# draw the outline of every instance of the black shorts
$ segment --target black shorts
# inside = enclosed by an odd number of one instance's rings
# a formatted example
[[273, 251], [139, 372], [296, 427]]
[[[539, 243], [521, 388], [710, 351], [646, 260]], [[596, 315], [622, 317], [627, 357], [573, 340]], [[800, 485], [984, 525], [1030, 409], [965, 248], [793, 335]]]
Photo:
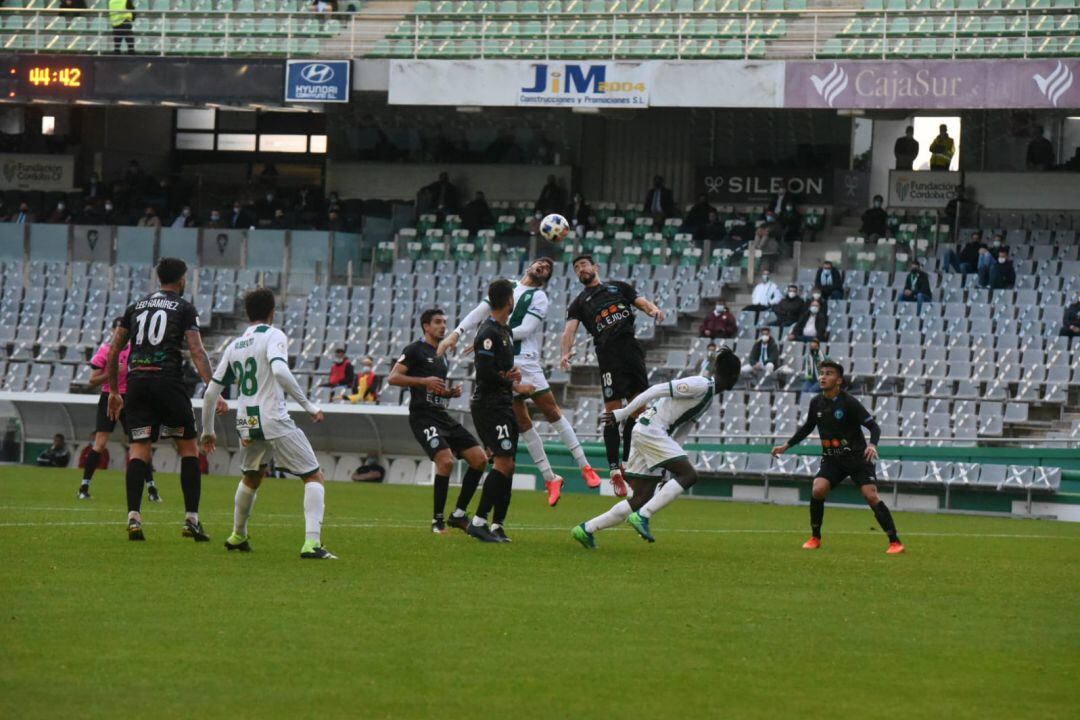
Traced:
[[646, 390], [649, 386], [644, 353], [639, 343], [633, 336], [628, 335], [614, 341], [597, 353], [604, 403], [614, 400], [628, 400]]
[[[95, 430], [96, 433], [113, 433], [117, 421], [109, 418], [108, 413], [108, 393], [101, 393], [97, 407]], [[125, 434], [127, 434], [126, 414], [126, 410], [122, 409], [119, 417], [119, 421]]]
[[472, 404], [471, 412], [476, 430], [481, 442], [496, 456], [507, 457], [516, 457], [519, 434], [516, 417], [511, 406], [479, 404]]
[[191, 401], [181, 383], [173, 379], [157, 378], [133, 381], [130, 375], [125, 403], [128, 436], [131, 441], [145, 441], [156, 442], [159, 438], [192, 439], [197, 437], [195, 418]]
[[876, 484], [876, 472], [874, 464], [866, 460], [859, 454], [847, 458], [837, 457], [823, 457], [816, 477], [824, 477], [833, 488], [842, 483], [845, 478], [850, 477], [856, 486], [861, 487], [865, 485]]
[[478, 447], [479, 443], [468, 430], [446, 413], [435, 410], [427, 411], [410, 410], [409, 423], [415, 438], [432, 461], [438, 452], [448, 449], [459, 457], [470, 448]]

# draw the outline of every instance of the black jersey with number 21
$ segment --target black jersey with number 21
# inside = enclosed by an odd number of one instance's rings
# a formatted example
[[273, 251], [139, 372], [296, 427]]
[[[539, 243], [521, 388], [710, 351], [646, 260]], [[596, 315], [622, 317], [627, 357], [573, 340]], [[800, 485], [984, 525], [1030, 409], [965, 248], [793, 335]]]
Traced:
[[120, 324], [127, 331], [131, 349], [128, 361], [129, 379], [143, 377], [178, 379], [182, 377], [182, 349], [186, 333], [190, 330], [199, 331], [198, 317], [194, 305], [172, 291], [157, 291], [137, 301], [127, 308]]

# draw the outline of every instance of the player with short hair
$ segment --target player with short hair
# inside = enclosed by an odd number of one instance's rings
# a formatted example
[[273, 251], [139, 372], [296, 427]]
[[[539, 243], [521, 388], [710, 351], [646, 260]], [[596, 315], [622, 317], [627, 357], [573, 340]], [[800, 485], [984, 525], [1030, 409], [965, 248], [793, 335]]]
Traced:
[[[727, 347], [721, 349], [714, 360], [712, 377], [701, 375], [680, 378], [653, 386], [638, 395], [625, 407], [605, 412], [603, 418], [606, 425], [614, 425], [642, 411], [633, 429], [625, 475], [634, 493], [630, 500], [622, 500], [605, 513], [580, 524], [573, 529], [572, 536], [588, 549], [596, 549], [595, 533], [626, 521], [648, 542], [655, 542], [650, 527], [650, 518], [696, 483], [698, 475], [680, 443], [694, 423], [708, 410], [713, 398], [735, 386], [740, 374], [740, 362]], [[673, 477], [657, 489], [665, 470]]]
[[[542, 474], [548, 494], [549, 506], [556, 506], [565, 480], [553, 472], [544, 448], [543, 442], [535, 428], [526, 405], [526, 400], [531, 400], [557, 431], [577, 463], [588, 486], [594, 488], [599, 486], [600, 478], [590, 465], [573, 428], [561, 411], [550, 388], [540, 363], [543, 343], [542, 332], [548, 309], [548, 298], [545, 288], [554, 271], [554, 260], [542, 256], [530, 264], [521, 279], [514, 284], [514, 309], [508, 322], [513, 334], [515, 363], [522, 373], [522, 381], [537, 388], [530, 396], [515, 396], [513, 406], [519, 429], [534, 463]], [[442, 355], [457, 344], [460, 338], [480, 325], [490, 314], [490, 308], [486, 300], [482, 300], [439, 345], [438, 354]]]
[[[528, 396], [535, 392], [535, 387], [523, 381], [521, 370], [514, 365], [513, 337], [508, 322], [514, 307], [514, 287], [510, 280], [496, 280], [490, 284], [487, 295], [491, 316], [481, 324], [474, 341], [476, 379], [470, 407], [477, 433], [494, 457], [494, 466], [486, 478], [479, 506], [466, 532], [483, 542], [509, 542], [504, 526], [510, 501], [519, 433], [513, 409], [513, 394]], [[487, 524], [487, 515], [495, 509], [490, 530]]]
[[422, 312], [420, 320], [424, 337], [406, 346], [392, 369], [387, 381], [391, 385], [410, 388], [409, 423], [416, 439], [435, 466], [432, 532], [445, 533], [447, 524], [444, 513], [455, 454], [470, 466], [464, 475], [455, 508], [449, 519], [448, 525], [467, 531], [469, 526], [469, 518], [466, 511], [487, 465], [487, 457], [474, 436], [446, 412], [450, 399], [461, 396], [462, 386], [447, 387], [448, 365], [446, 359], [438, 354], [436, 348], [446, 335], [447, 321], [445, 313], [440, 308], [431, 308]]
[[224, 546], [229, 551], [250, 552], [248, 524], [259, 487], [273, 460], [276, 469], [298, 476], [304, 483], [305, 540], [300, 553], [301, 559], [334, 560], [338, 558], [321, 544], [321, 529], [325, 505], [324, 477], [311, 444], [289, 415], [286, 404], [287, 396], [302, 406], [316, 424], [324, 419], [321, 409], [308, 399], [288, 367], [288, 340], [284, 333], [272, 325], [275, 314], [275, 297], [270, 289], [256, 288], [244, 296], [245, 311], [250, 324], [244, 333], [227, 346], [211, 381], [206, 388], [202, 413], [202, 445], [209, 455], [216, 449], [212, 410], [226, 386], [237, 383], [236, 427], [243, 447], [241, 467], [243, 475], [234, 498], [234, 526]]
[[[664, 312], [649, 300], [639, 295], [632, 285], [619, 281], [600, 281], [597, 266], [590, 255], [584, 254], [574, 258], [573, 266], [579, 280], [585, 287], [569, 307], [561, 345], [562, 353], [560, 365], [565, 371], [570, 369], [574, 338], [579, 324], [584, 324], [587, 332], [592, 336], [599, 366], [605, 411], [610, 412], [632, 400], [649, 386], [643, 351], [634, 334], [634, 308], [641, 310], [658, 322], [663, 322]], [[622, 434], [623, 447], [620, 453], [620, 433], [617, 425], [605, 425], [603, 434], [611, 480], [616, 496], [625, 497], [627, 493], [621, 462], [629, 458], [634, 415], [625, 418]]]
[[[107, 361], [112, 339], [101, 344], [89, 363], [93, 369], [88, 383], [91, 387], [102, 386], [97, 409], [95, 431], [92, 444], [86, 456], [81, 483], [76, 496], [81, 500], [91, 500], [90, 485], [94, 474], [101, 462], [101, 456], [118, 421], [108, 416], [108, 400], [110, 389], [107, 378]], [[119, 355], [119, 390], [121, 395], [125, 395], [127, 388], [127, 362], [130, 346], [125, 346]], [[148, 499], [153, 502], [163, 501], [154, 482], [152, 466], [148, 466], [146, 481]], [[127, 433], [126, 415], [122, 410], [118, 419], [126, 436]], [[112, 329], [118, 328], [122, 319], [116, 318], [112, 325]]]
[[[818, 549], [821, 544], [821, 528], [823, 521], [825, 499], [831, 489], [849, 476], [859, 489], [889, 540], [888, 554], [902, 553], [905, 549], [898, 537], [894, 521], [888, 508], [877, 492], [874, 462], [878, 458], [877, 445], [882, 431], [873, 417], [859, 401], [842, 389], [844, 378], [844, 368], [835, 361], [826, 359], [819, 364], [819, 381], [822, 392], [811, 399], [807, 420], [785, 444], [773, 447], [772, 454], [777, 457], [803, 440], [817, 427], [822, 445], [822, 458], [818, 472], [813, 482], [810, 509], [812, 537], [802, 546], [806, 549]], [[862, 428], [870, 430], [870, 444], [866, 443]]]
[[[129, 540], [145, 541], [140, 514], [142, 488], [152, 457], [152, 445], [160, 439], [173, 438], [180, 458], [180, 478], [185, 507], [185, 521], [181, 535], [202, 543], [210, 539], [203, 529], [198, 514], [201, 491], [201, 480], [194, 412], [183, 383], [181, 350], [186, 339], [192, 362], [205, 384], [211, 379], [209, 358], [203, 346], [196, 308], [182, 297], [186, 284], [187, 265], [178, 258], [162, 258], [155, 267], [160, 289], [138, 300], [127, 308], [114, 332], [107, 363], [109, 388], [108, 417], [117, 421], [122, 411], [126, 413], [130, 446], [130, 458], [126, 472]], [[127, 396], [120, 395], [119, 356], [129, 341]], [[219, 413], [228, 411], [223, 401], [216, 407]]]

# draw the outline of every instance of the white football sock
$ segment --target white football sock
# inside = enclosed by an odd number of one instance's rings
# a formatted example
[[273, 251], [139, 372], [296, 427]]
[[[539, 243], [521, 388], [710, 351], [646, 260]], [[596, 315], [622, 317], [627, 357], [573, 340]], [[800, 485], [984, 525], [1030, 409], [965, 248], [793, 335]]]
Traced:
[[304, 484], [305, 538], [309, 541], [320, 542], [321, 528], [324, 512], [325, 489], [323, 483], [312, 481]]
[[579, 467], [583, 468], [589, 465], [588, 461], [579, 441], [573, 428], [565, 416], [561, 416], [559, 420], [550, 424], [557, 430], [564, 445], [568, 447]]
[[459, 508], [455, 508], [451, 515], [451, 518], [459, 518], [465, 516], [467, 513]]
[[483, 527], [487, 525], [487, 521], [486, 518], [481, 517], [478, 515], [474, 515], [471, 521], [471, 525], [479, 527]]
[[600, 530], [617, 526], [626, 520], [633, 511], [628, 500], [622, 500], [606, 512], [592, 519], [585, 522], [585, 528], [589, 533], [594, 533]]
[[241, 481], [238, 485], [234, 500], [234, 520], [233, 533], [246, 538], [248, 534], [248, 521], [252, 513], [253, 507], [256, 497], [256, 490], [254, 490]]
[[653, 497], [638, 511], [639, 515], [646, 518], [651, 518], [653, 514], [669, 504], [682, 494], [684, 490], [680, 484], [674, 480], [669, 480], [662, 485], [655, 493]]
[[543, 446], [543, 442], [534, 426], [529, 429], [520, 433], [520, 437], [524, 440], [529, 453], [535, 464], [540, 471], [544, 480], [549, 481], [555, 477]]

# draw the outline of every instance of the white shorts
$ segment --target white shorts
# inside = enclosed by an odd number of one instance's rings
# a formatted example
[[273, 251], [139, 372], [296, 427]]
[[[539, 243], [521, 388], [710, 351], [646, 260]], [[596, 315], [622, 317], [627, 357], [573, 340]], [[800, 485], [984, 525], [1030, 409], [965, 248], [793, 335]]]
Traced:
[[305, 478], [320, 470], [319, 463], [309, 441], [301, 430], [297, 428], [284, 436], [272, 439], [252, 441], [242, 449], [242, 472], [254, 472], [273, 461], [276, 468], [300, 477]]
[[[517, 367], [522, 371], [522, 383], [533, 385], [535, 389], [533, 394], [528, 397], [534, 397], [542, 393], [551, 390], [539, 361], [535, 359], [517, 358], [516, 361]], [[516, 396], [515, 399], [519, 399], [525, 396]]]
[[688, 457], [686, 451], [665, 431], [653, 428], [638, 422], [632, 431], [630, 454], [625, 466], [625, 474], [629, 477], [660, 479], [662, 472], [661, 464], [671, 460]]

